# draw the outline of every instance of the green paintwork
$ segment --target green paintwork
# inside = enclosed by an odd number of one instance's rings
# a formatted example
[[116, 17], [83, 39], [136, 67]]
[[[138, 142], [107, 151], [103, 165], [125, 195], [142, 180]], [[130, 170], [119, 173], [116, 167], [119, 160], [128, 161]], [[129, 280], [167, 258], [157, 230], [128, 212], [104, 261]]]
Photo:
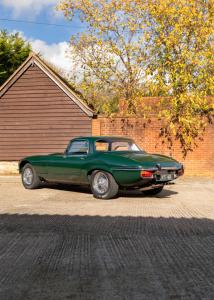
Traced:
[[93, 170], [102, 170], [111, 173], [114, 177], [117, 183], [121, 186], [138, 186], [142, 185], [144, 179], [141, 178], [140, 173], [142, 169], [150, 169], [157, 168], [157, 163], [163, 168], [174, 168], [178, 170], [182, 168], [182, 164], [170, 157], [156, 154], [149, 154], [143, 151], [138, 152], [136, 151], [122, 151], [100, 152], [95, 150], [95, 143], [97, 140], [132, 141], [131, 139], [118, 137], [97, 137], [82, 137], [74, 139], [70, 142], [77, 141], [87, 140], [89, 144], [89, 150], [88, 154], [76, 155], [68, 155], [66, 153], [56, 153], [48, 155], [31, 156], [25, 158], [20, 161], [20, 170], [27, 161], [34, 167], [39, 177], [43, 178], [44, 180], [58, 182], [66, 182], [76, 184], [89, 184], [89, 176]]

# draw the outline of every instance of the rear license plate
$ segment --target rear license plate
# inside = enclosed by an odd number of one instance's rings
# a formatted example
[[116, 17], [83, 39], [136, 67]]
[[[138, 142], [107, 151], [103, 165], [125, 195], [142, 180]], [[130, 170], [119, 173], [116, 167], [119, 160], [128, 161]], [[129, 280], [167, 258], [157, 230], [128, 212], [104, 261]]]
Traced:
[[160, 175], [160, 179], [158, 180], [163, 181], [167, 181], [175, 179], [174, 178], [174, 174], [172, 173], [170, 174], [162, 174]]

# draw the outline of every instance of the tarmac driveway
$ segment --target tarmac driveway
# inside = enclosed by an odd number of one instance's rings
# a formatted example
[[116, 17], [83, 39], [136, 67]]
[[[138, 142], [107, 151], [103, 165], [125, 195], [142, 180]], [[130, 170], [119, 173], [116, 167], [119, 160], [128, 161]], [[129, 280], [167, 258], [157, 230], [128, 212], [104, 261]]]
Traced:
[[156, 197], [144, 197], [138, 193], [121, 193], [117, 199], [111, 200], [95, 200], [87, 189], [64, 186], [52, 186], [37, 190], [29, 191], [22, 188], [19, 177], [0, 177], [0, 299], [4, 300], [83, 299], [91, 300], [96, 299], [135, 299], [214, 299], [214, 180], [199, 179], [195, 180], [180, 180], [176, 185], [170, 186]]

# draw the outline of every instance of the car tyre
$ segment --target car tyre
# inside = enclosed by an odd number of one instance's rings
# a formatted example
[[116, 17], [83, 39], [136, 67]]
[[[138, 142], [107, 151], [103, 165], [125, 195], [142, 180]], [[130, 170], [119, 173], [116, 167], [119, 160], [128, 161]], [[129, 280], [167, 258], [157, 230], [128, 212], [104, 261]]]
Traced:
[[23, 186], [27, 189], [34, 189], [38, 188], [41, 184], [41, 182], [40, 178], [39, 178], [31, 164], [27, 163], [28, 164], [25, 164], [21, 171], [22, 179]]
[[152, 196], [155, 195], [159, 193], [163, 190], [163, 187], [158, 187], [160, 188], [156, 188], [149, 190], [142, 191], [144, 192], [142, 193], [148, 196]]
[[119, 187], [114, 178], [110, 173], [99, 170], [95, 170], [91, 175], [90, 180], [91, 189], [93, 194], [95, 198], [102, 199], [111, 199], [115, 197], [118, 193]]

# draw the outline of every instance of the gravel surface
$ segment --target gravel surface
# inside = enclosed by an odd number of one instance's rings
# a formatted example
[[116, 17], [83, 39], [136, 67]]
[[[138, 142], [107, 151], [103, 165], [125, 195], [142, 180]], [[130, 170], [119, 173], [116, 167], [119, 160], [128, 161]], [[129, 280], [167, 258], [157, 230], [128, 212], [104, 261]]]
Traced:
[[141, 193], [121, 192], [118, 198], [113, 200], [95, 200], [88, 189], [79, 187], [61, 186], [52, 185], [41, 189], [30, 191], [23, 188], [18, 177], [0, 177], [0, 300], [40, 300], [51, 299], [55, 300], [66, 299], [110, 300], [123, 299], [133, 300], [152, 299], [214, 299], [214, 180], [199, 179], [195, 180], [186, 179], [179, 180], [176, 185], [169, 186], [156, 197], [144, 197]]

